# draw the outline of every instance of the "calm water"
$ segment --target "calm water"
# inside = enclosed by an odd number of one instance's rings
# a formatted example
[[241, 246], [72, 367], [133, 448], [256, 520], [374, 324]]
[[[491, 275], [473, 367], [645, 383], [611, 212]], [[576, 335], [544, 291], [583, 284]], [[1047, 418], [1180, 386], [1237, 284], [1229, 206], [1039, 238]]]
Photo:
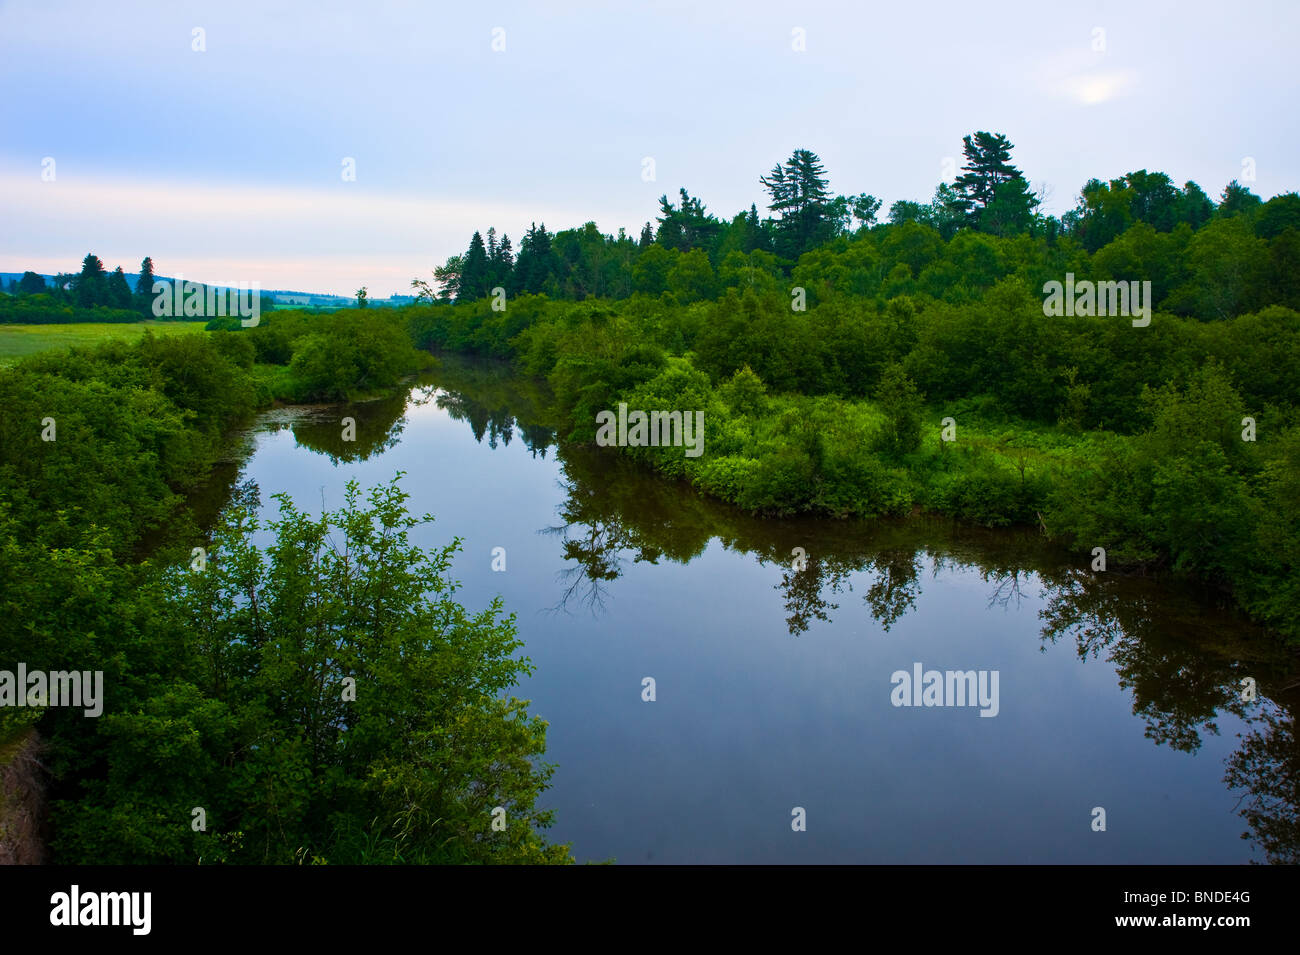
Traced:
[[[517, 691], [549, 725], [548, 759], [559, 766], [542, 803], [558, 811], [549, 838], [570, 843], [578, 861], [658, 862], [1033, 863], [1228, 863], [1297, 858], [1295, 695], [1294, 663], [1256, 636], [1252, 626], [1166, 584], [1087, 571], [1088, 558], [1055, 551], [1035, 534], [979, 532], [929, 520], [871, 525], [813, 521], [760, 521], [628, 468], [613, 450], [559, 448], [545, 424], [545, 395], [494, 368], [449, 361], [425, 383], [398, 398], [349, 406], [275, 411], [258, 419], [237, 456], [241, 479], [257, 481], [268, 516], [277, 490], [317, 513], [341, 505], [343, 484], [354, 475], [367, 487], [404, 472], [412, 512], [437, 515], [416, 540], [429, 547], [459, 535], [465, 547], [455, 567], [462, 602], [475, 609], [499, 593], [514, 613], [536, 671]], [[922, 669], [997, 671], [997, 715], [982, 718], [978, 706], [894, 706], [892, 673]], [[342, 416], [357, 418], [357, 442], [340, 441]], [[1259, 701], [1240, 700], [1245, 677], [1257, 681]], [[506, 571], [492, 571], [492, 548], [506, 548]], [[795, 806], [806, 812], [806, 831], [791, 830]], [[1105, 831], [1093, 831], [1094, 806], [1105, 809]], [[795, 547], [807, 552], [806, 570], [793, 570]], [[655, 701], [642, 700], [645, 677], [655, 680]]]

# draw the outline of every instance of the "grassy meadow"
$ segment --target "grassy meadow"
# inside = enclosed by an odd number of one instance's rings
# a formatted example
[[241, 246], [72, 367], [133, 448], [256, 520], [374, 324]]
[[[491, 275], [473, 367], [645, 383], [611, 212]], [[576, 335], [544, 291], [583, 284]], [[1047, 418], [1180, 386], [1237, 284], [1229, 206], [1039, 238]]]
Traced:
[[203, 332], [205, 322], [166, 322], [144, 321], [136, 323], [0, 324], [0, 366], [9, 365], [26, 356], [54, 349], [64, 349], [79, 346], [92, 346], [114, 339], [134, 341], [140, 338], [146, 328], [160, 337]]

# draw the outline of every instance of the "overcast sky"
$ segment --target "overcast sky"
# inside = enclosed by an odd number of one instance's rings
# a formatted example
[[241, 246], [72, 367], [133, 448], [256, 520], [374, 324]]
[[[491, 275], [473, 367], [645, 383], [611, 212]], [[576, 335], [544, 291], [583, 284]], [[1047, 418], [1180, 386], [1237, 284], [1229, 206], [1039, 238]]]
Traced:
[[[1015, 145], [1013, 159], [1032, 183], [1050, 187], [1049, 212], [1068, 210], [1084, 181], [1146, 168], [1198, 183], [1214, 197], [1254, 159], [1253, 190], [1265, 197], [1300, 188], [1300, 2], [900, 2], [608, 2], [460, 3], [78, 2], [3, 0], [0, 11], [0, 271], [72, 271], [89, 250], [132, 273], [151, 254], [160, 273], [216, 282], [258, 281], [261, 287], [387, 296], [467, 246], [472, 231], [494, 225], [516, 242], [533, 219], [555, 230], [595, 220], [604, 232], [638, 232], [664, 194], [685, 186], [721, 217], [764, 202], [758, 178], [800, 146], [820, 154], [836, 192], [929, 201], [949, 156], [960, 164], [961, 136], [978, 129], [1005, 133]], [[655, 181], [643, 180], [646, 157], [654, 158]], [[348, 157], [355, 161], [355, 182], [341, 175]]]

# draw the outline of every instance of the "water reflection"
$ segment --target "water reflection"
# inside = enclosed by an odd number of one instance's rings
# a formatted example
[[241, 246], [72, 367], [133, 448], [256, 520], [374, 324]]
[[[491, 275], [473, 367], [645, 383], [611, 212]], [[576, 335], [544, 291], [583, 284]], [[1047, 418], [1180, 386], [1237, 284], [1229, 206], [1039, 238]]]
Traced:
[[[409, 409], [431, 403], [468, 426], [476, 441], [497, 449], [519, 439], [534, 457], [553, 451], [561, 466], [563, 499], [556, 524], [538, 530], [556, 539], [569, 566], [561, 572], [554, 612], [603, 614], [614, 597], [614, 583], [635, 563], [691, 562], [715, 540], [773, 570], [791, 636], [805, 638], [817, 623], [832, 623], [839, 606], [864, 583], [861, 604], [884, 633], [917, 608], [923, 579], [936, 580], [948, 569], [975, 569], [986, 584], [990, 609], [1017, 610], [1031, 590], [1041, 599], [1041, 650], [1072, 640], [1078, 659], [1109, 661], [1153, 744], [1194, 754], [1207, 734], [1218, 735], [1222, 714], [1233, 714], [1248, 726], [1226, 764], [1224, 782], [1241, 796], [1236, 810], [1247, 827], [1242, 837], [1260, 848], [1269, 862], [1300, 862], [1300, 753], [1294, 724], [1300, 686], [1295, 653], [1274, 643], [1247, 621], [1207, 602], [1203, 595], [1176, 584], [1088, 571], [1085, 561], [1053, 547], [1036, 531], [984, 531], [930, 519], [868, 523], [760, 519], [701, 497], [688, 486], [647, 476], [610, 450], [559, 445], [543, 387], [513, 379], [504, 368], [449, 361], [406, 396], [303, 413], [281, 421], [302, 445], [338, 461], [364, 460], [393, 446], [400, 439]], [[340, 421], [345, 415], [356, 418], [356, 441], [344, 441]], [[796, 570], [795, 548], [801, 548], [807, 564]], [[1254, 681], [1256, 698], [1243, 694], [1246, 680]]]

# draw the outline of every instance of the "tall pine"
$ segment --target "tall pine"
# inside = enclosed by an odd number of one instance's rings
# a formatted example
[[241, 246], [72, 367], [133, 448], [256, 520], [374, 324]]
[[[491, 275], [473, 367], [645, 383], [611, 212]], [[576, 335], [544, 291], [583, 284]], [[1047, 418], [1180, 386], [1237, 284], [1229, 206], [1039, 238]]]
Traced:
[[135, 302], [136, 308], [147, 313], [151, 312], [151, 305], [153, 298], [153, 285], [155, 280], [154, 267], [151, 257], [145, 257], [141, 264], [135, 288]]
[[490, 265], [486, 248], [482, 235], [475, 230], [468, 250], [463, 260], [458, 289], [457, 302], [475, 300], [486, 296], [490, 288]]
[[[968, 225], [980, 229], [982, 220], [988, 231], [1003, 233], [1016, 230], [1011, 227], [1030, 217], [1035, 204], [1021, 173], [1009, 160], [1013, 145], [1005, 135], [979, 131], [963, 138], [963, 150], [966, 161], [963, 174], [957, 178], [953, 186], [955, 211], [963, 215]], [[996, 201], [999, 207], [989, 216], [984, 216], [984, 211]]]
[[768, 192], [771, 200], [768, 209], [781, 215], [777, 227], [777, 253], [792, 259], [831, 237], [834, 227], [828, 212], [830, 197], [825, 170], [816, 154], [806, 149], [797, 149], [784, 164], [775, 166], [768, 176], [760, 177], [760, 182]]

